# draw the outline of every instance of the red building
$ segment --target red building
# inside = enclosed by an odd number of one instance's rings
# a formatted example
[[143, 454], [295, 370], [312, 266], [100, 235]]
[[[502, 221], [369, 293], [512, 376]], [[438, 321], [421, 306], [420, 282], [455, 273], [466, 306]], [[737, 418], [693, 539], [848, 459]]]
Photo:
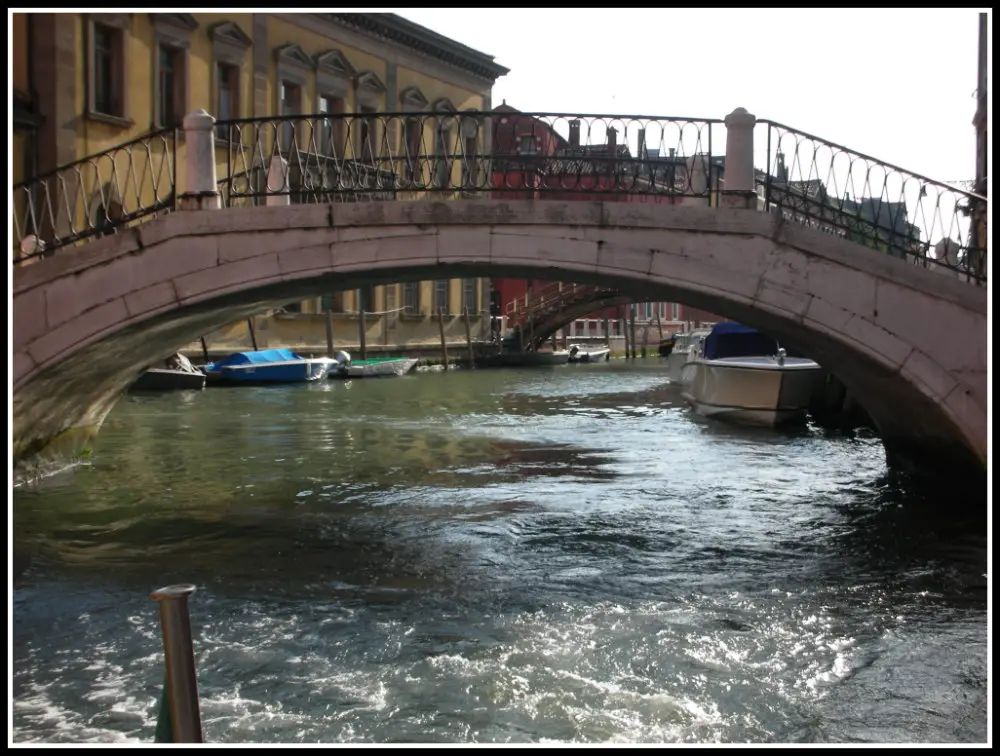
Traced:
[[[534, 199], [539, 200], [627, 202], [636, 203], [677, 204], [681, 198], [657, 192], [641, 193], [644, 184], [650, 187], [651, 180], [629, 169], [632, 157], [628, 146], [613, 127], [605, 127], [602, 144], [580, 145], [581, 121], [568, 121], [568, 138], [564, 138], [543, 120], [526, 115], [504, 103], [492, 111], [498, 115], [493, 124], [493, 198], [512, 200]], [[547, 281], [503, 278], [493, 278], [493, 315], [508, 315], [516, 309], [525, 309], [533, 295], [553, 285]], [[676, 303], [640, 303], [634, 306], [639, 320], [655, 320], [658, 314], [661, 324], [719, 322], [719, 317]], [[587, 319], [620, 319], [625, 308], [612, 307], [590, 313]], [[644, 133], [639, 130], [636, 148], [645, 154]], [[588, 124], [588, 128], [603, 127], [598, 124]]]

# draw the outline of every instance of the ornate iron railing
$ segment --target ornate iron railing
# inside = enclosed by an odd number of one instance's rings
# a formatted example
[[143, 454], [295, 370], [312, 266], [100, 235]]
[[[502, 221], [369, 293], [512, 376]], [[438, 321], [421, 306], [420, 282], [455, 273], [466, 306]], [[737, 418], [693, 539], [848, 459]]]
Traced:
[[756, 182], [763, 209], [779, 213], [787, 220], [802, 223], [919, 265], [953, 271], [963, 279], [986, 285], [986, 242], [978, 239], [976, 218], [987, 211], [987, 199], [963, 189], [925, 177], [775, 122], [757, 121], [766, 127], [766, 171], [757, 171]]
[[321, 114], [233, 120], [217, 124], [217, 136], [228, 145], [226, 174], [233, 177], [271, 172], [267, 184], [234, 180], [226, 189], [229, 201], [268, 194], [289, 195], [302, 201], [324, 201], [339, 195], [360, 195], [380, 199], [428, 194], [458, 196], [492, 195], [497, 198], [541, 198], [586, 192], [602, 196], [645, 195], [651, 201], [669, 202], [673, 197], [706, 197], [718, 187], [722, 157], [711, 158], [713, 150], [724, 145], [712, 135], [720, 120], [704, 119], [463, 111], [447, 112]]
[[17, 184], [13, 188], [14, 212], [14, 265], [19, 264], [83, 240], [115, 232], [120, 228], [154, 216], [161, 211], [173, 209], [176, 195], [176, 130], [168, 129], [154, 132]]

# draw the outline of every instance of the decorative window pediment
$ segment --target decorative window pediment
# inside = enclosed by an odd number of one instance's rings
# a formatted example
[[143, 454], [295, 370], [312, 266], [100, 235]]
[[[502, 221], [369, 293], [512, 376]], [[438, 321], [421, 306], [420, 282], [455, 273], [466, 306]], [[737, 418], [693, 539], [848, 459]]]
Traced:
[[227, 21], [214, 24], [209, 28], [208, 33], [214, 44], [215, 43], [228, 45], [245, 50], [252, 46], [252, 40], [236, 23]]
[[418, 87], [412, 86], [403, 90], [400, 96], [401, 104], [406, 108], [418, 110], [425, 110], [430, 103]]
[[458, 110], [448, 98], [440, 98], [433, 103], [433, 110], [437, 112], [455, 112]]
[[386, 92], [386, 86], [374, 72], [370, 71], [365, 71], [357, 75], [356, 80], [357, 89], [361, 92], [375, 94], [381, 94]]
[[186, 32], [191, 32], [200, 26], [198, 22], [192, 14], [184, 13], [154, 13], [149, 15], [155, 25], [168, 25]]
[[313, 61], [298, 44], [290, 43], [275, 48], [274, 53], [276, 61], [280, 64], [295, 66], [306, 69], [312, 69], [316, 66]]
[[337, 49], [333, 49], [320, 53], [315, 56], [316, 69], [325, 73], [350, 79], [354, 78], [357, 72], [355, 68], [341, 51]]

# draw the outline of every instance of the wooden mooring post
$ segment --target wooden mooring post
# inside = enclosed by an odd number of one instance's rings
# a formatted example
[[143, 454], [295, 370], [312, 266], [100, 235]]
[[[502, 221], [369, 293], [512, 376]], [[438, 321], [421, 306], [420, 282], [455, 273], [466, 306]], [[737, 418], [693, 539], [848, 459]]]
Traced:
[[641, 355], [644, 360], [647, 356], [647, 352], [649, 332], [649, 325], [648, 321], [644, 324], [643, 335], [643, 340], [641, 350]]
[[327, 348], [327, 358], [334, 358], [333, 324], [332, 309], [328, 308], [325, 313], [326, 342]]
[[443, 307], [438, 310], [439, 322], [439, 329], [442, 360], [444, 370], [448, 370], [448, 359], [447, 344], [445, 336], [444, 323], [444, 309]]
[[358, 321], [359, 327], [359, 345], [360, 359], [363, 360], [367, 359], [366, 336], [366, 322], [365, 311], [363, 308], [359, 310], [359, 317]]
[[631, 357], [633, 360], [637, 358], [636, 347], [636, 312], [630, 304], [629, 309], [631, 322], [630, 327]]
[[252, 345], [254, 351], [258, 351], [258, 349], [252, 317], [248, 317], [246, 321], [247, 323]]
[[467, 345], [469, 364], [469, 369], [474, 369], [474, 353], [471, 334], [471, 330], [470, 317], [468, 307], [463, 307], [463, 316]]
[[209, 360], [207, 345], [204, 337], [201, 337], [200, 340], [202, 349], [203, 359], [206, 364], [210, 361]]

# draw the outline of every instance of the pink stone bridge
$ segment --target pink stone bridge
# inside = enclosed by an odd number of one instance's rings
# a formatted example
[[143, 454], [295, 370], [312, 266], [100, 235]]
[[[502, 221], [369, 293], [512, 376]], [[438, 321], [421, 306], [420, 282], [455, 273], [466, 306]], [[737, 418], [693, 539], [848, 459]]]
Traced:
[[[286, 302], [371, 284], [456, 277], [521, 277], [614, 287], [631, 299], [684, 302], [767, 331], [809, 354], [842, 381], [878, 424], [889, 462], [982, 476], [988, 460], [986, 200], [738, 110], [727, 116], [724, 165], [712, 156], [711, 135], [724, 121], [622, 116], [569, 117], [563, 138], [560, 115], [486, 113], [289, 116], [218, 124], [203, 111], [184, 120], [186, 173], [182, 195], [176, 177], [178, 132], [159, 132], [14, 187], [15, 245], [23, 254], [14, 269], [13, 438], [15, 464], [77, 446], [98, 428], [120, 394], [145, 368], [219, 326]], [[448, 141], [456, 154], [409, 142], [450, 119], [465, 138]], [[216, 129], [227, 129], [229, 176], [216, 180]], [[766, 124], [767, 171], [754, 169], [754, 124]], [[392, 153], [390, 131], [407, 134], [405, 153]], [[376, 127], [386, 133], [377, 151], [367, 138]], [[545, 146], [547, 153], [519, 152], [522, 143]], [[580, 134], [598, 134], [602, 144], [581, 144]], [[293, 193], [314, 204], [289, 204]], [[408, 130], [418, 115], [428, 126]], [[757, 212], [759, 196], [770, 212]]]
[[985, 468], [987, 457], [987, 290], [769, 214], [741, 209], [572, 201], [415, 200], [383, 203], [294, 205], [177, 212], [14, 270], [14, 460], [23, 461], [54, 443], [96, 430], [119, 395], [146, 367], [216, 327], [280, 303], [367, 284], [465, 276], [518, 276], [614, 286], [636, 298], [681, 301], [766, 330], [804, 349], [843, 381], [876, 420], [888, 453], [929, 466]]

